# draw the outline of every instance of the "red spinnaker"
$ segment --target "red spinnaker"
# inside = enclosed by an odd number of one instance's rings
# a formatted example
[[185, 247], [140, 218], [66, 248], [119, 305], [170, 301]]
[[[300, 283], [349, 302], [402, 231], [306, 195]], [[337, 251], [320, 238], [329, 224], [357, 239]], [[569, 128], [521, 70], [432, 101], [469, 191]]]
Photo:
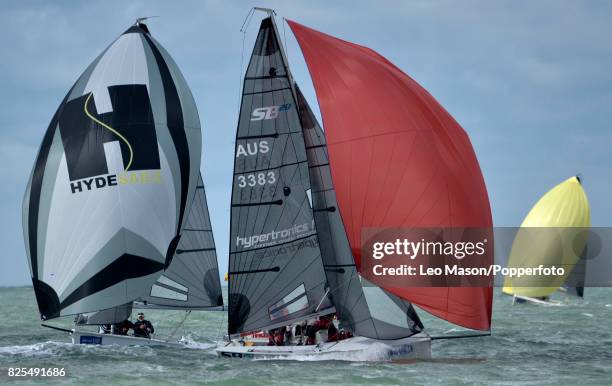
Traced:
[[[446, 110], [421, 86], [389, 61], [371, 49], [342, 40], [309, 28], [292, 21], [288, 21], [305, 57], [315, 88], [321, 110], [328, 146], [330, 165], [339, 207], [357, 267], [361, 264], [361, 229], [367, 227], [467, 227], [492, 228], [491, 211], [485, 184], [477, 159], [467, 134]], [[437, 316], [464, 327], [485, 330], [490, 329], [492, 306], [492, 287], [463, 288], [384, 288]]]

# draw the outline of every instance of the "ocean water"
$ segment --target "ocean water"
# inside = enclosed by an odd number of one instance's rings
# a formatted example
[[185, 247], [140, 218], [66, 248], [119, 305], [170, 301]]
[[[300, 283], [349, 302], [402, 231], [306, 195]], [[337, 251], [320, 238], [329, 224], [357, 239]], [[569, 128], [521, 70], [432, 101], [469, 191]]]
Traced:
[[[45, 378], [45, 383], [61, 383], [101, 385], [201, 384], [206, 383], [229, 385], [318, 384], [343, 385], [347, 384], [388, 385], [400, 384], [431, 385], [497, 384], [504, 385], [612, 385], [612, 289], [587, 289], [585, 300], [565, 299], [566, 305], [559, 307], [546, 307], [531, 305], [512, 306], [510, 298], [499, 294], [499, 288], [495, 296], [492, 337], [436, 341], [432, 345], [434, 360], [414, 363], [378, 362], [364, 362], [368, 357], [354, 357], [339, 361], [259, 361], [240, 359], [217, 358], [212, 349], [224, 332], [226, 319], [225, 312], [193, 312], [179, 333], [191, 342], [190, 347], [181, 349], [136, 347], [89, 346], [70, 344], [68, 334], [40, 327], [33, 291], [28, 287], [16, 288], [0, 288], [0, 384], [16, 381], [6, 376], [8, 367], [64, 367], [67, 374], [64, 378]], [[179, 311], [147, 311], [147, 318], [153, 322], [160, 336], [168, 335], [184, 315]], [[420, 312], [430, 335], [452, 334], [453, 326]], [[22, 379], [17, 384], [41, 384], [41, 379]], [[70, 317], [52, 324], [70, 328]]]

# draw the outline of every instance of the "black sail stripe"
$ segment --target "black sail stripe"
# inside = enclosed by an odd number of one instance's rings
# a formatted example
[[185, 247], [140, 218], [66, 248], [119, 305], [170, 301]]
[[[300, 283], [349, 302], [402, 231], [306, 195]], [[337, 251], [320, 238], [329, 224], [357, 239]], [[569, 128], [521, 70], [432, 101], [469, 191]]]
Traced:
[[35, 164], [31, 180], [28, 213], [28, 232], [32, 271], [32, 275], [33, 279], [38, 279], [38, 252], [37, 248], [38, 240], [38, 221], [40, 198], [45, 168], [52, 143], [57, 128], [59, 117], [68, 97], [72, 92], [73, 86], [69, 91], [55, 113], [48, 128], [45, 133]]
[[97, 273], [81, 285], [63, 300], [60, 304], [61, 309], [65, 308], [74, 303], [88, 296], [96, 293], [112, 286], [124, 280], [136, 278], [154, 273], [164, 269], [164, 264], [139, 256], [128, 254], [124, 254], [102, 270]]
[[160, 73], [165, 95], [167, 125], [176, 148], [181, 174], [181, 196], [179, 216], [176, 233], [178, 236], [182, 224], [187, 200], [190, 171], [190, 159], [189, 148], [184, 128], [183, 114], [180, 100], [177, 89], [168, 67], [160, 52], [147, 34], [142, 34], [153, 53]]

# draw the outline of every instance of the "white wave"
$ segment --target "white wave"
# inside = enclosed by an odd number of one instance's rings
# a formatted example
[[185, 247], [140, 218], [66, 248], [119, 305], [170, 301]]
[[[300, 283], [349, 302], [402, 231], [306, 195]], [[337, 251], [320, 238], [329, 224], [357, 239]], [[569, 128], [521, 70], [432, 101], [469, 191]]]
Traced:
[[303, 354], [276, 356], [267, 356], [263, 358], [253, 358], [254, 361], [267, 361], [271, 360], [294, 361], [314, 362], [321, 361], [334, 361], [357, 362], [378, 362], [390, 360], [390, 353], [394, 348], [383, 343], [376, 343], [369, 346], [367, 350], [345, 351], [326, 352], [313, 354]]
[[52, 354], [55, 349], [68, 347], [73, 345], [71, 343], [48, 341], [47, 342], [37, 343], [28, 345], [24, 345], [6, 346], [0, 347], [0, 354], [22, 355], [31, 356], [39, 354]]
[[214, 343], [208, 343], [195, 341], [190, 335], [187, 336], [182, 336], [180, 340], [178, 340], [182, 343], [185, 343], [185, 347], [193, 349], [205, 350], [209, 350], [214, 348], [218, 345]]
[[104, 355], [109, 353], [113, 355], [117, 353], [128, 355], [136, 355], [140, 357], [147, 357], [155, 355], [155, 351], [151, 347], [141, 346], [102, 345], [89, 345], [75, 344], [68, 342], [47, 341], [28, 345], [4, 346], [0, 347], [0, 357], [4, 355], [17, 355], [25, 357], [39, 357], [63, 355], [71, 353], [96, 354], [96, 353]]

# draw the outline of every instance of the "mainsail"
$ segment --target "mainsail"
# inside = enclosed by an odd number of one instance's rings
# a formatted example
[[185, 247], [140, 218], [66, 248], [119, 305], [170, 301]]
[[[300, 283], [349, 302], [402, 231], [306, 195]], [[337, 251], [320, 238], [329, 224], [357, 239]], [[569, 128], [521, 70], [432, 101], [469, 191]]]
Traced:
[[114, 308], [146, 295], [175, 253], [197, 183], [201, 149], [201, 132], [195, 102], [181, 73], [166, 51], [151, 36], [145, 24], [138, 23], [127, 30], [98, 57], [77, 80], [60, 105], [45, 134], [24, 196], [23, 213], [24, 236], [35, 293], [42, 319]]
[[[506, 278], [502, 292], [508, 294], [532, 297], [545, 297], [550, 295], [566, 282], [575, 283], [580, 282], [584, 283], [584, 276], [586, 272], [586, 247], [588, 239], [588, 231], [590, 227], [590, 212], [588, 199], [580, 181], [579, 177], [571, 177], [554, 187], [538, 200], [523, 221], [514, 240], [507, 265], [511, 267], [536, 267], [540, 265], [549, 266], [563, 266], [565, 270], [565, 275], [545, 276], [535, 276], [530, 280]], [[567, 280], [572, 273], [572, 281]], [[575, 265], [578, 270], [573, 273]]]
[[298, 109], [303, 129], [312, 186], [313, 211], [325, 270], [329, 285], [331, 298], [343, 327], [347, 328], [356, 335], [379, 339], [396, 339], [412, 335], [420, 331], [423, 326], [411, 304], [370, 283], [360, 276], [356, 268], [346, 233], [337, 206], [327, 151], [325, 136], [311, 109], [298, 87], [296, 86]]
[[326, 283], [311, 206], [309, 172], [304, 141], [289, 74], [272, 19], [268, 17], [262, 21], [252, 55], [245, 75], [236, 142], [231, 214], [229, 275], [229, 335], [281, 326], [320, 313], [332, 312], [333, 308], [326, 294]]
[[137, 306], [141, 308], [204, 309], [223, 306], [223, 301], [215, 246], [202, 176], [199, 175], [194, 199], [179, 243], [174, 256], [169, 266], [153, 285], [148, 295], [138, 301]]
[[104, 310], [96, 311], [77, 315], [75, 322], [76, 325], [93, 325], [112, 324], [121, 322], [129, 318], [132, 312], [132, 301], [123, 305]]
[[[485, 184], [468, 136], [459, 125], [428, 92], [386, 59], [371, 49], [344, 41], [306, 27], [292, 21], [288, 22], [300, 45], [310, 72], [320, 105], [327, 142], [330, 166], [339, 210], [358, 272], [361, 266], [361, 232], [363, 228], [458, 227], [492, 228], [492, 218]], [[437, 316], [459, 325], [476, 329], [489, 329], [492, 309], [492, 288], [384, 288]]]

